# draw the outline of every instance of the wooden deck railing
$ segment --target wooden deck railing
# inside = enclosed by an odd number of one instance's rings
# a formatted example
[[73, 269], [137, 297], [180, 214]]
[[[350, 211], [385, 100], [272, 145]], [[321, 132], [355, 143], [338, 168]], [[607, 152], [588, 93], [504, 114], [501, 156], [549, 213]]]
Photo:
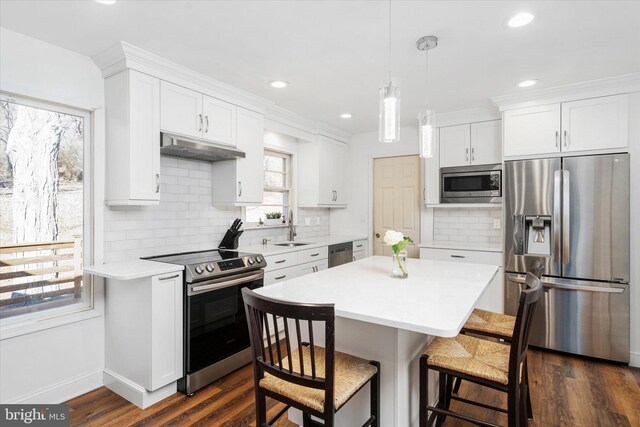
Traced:
[[[75, 298], [80, 298], [82, 291], [82, 237], [76, 236], [73, 240], [9, 245], [0, 245], [0, 309], [5, 306], [33, 302], [59, 296], [71, 295]], [[18, 291], [26, 291], [16, 296], [13, 293]], [[37, 293], [37, 287], [42, 289]]]

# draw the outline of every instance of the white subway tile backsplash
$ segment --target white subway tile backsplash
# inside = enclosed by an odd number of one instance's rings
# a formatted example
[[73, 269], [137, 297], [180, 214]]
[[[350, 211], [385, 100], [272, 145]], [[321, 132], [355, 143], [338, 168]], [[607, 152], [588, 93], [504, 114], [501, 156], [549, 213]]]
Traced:
[[472, 208], [451, 208], [447, 209], [434, 209], [434, 241], [441, 241], [467, 242], [482, 243], [502, 243], [502, 234], [501, 230], [493, 229], [493, 223], [494, 219], [501, 218], [502, 214], [501, 208], [484, 208], [480, 209]]
[[[169, 253], [210, 249], [218, 245], [233, 220], [242, 214], [241, 208], [233, 207], [211, 206], [211, 168], [216, 166], [209, 163], [175, 158], [161, 157], [161, 200], [158, 206], [128, 207], [114, 207], [105, 210], [104, 216], [105, 242], [105, 262], [114, 262]], [[298, 213], [297, 240], [305, 240], [329, 234], [329, 208], [299, 208]], [[275, 241], [288, 239], [288, 228], [246, 229], [241, 238], [241, 245], [259, 244], [265, 236]], [[304, 226], [307, 216], [312, 225]], [[316, 225], [316, 219], [320, 217], [320, 224]]]

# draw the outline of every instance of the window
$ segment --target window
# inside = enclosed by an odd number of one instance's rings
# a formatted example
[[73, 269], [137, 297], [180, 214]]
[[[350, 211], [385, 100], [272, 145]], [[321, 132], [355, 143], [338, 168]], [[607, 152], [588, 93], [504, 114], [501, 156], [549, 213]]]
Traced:
[[83, 275], [83, 260], [91, 260], [91, 205], [89, 164], [91, 143], [90, 114], [85, 111], [71, 109], [57, 105], [0, 94], [0, 319], [21, 319], [56, 315], [87, 308], [92, 305], [91, 278]]
[[265, 220], [267, 213], [277, 212], [281, 214], [283, 218], [288, 218], [291, 199], [291, 155], [281, 153], [269, 150], [265, 150], [264, 161], [264, 191], [263, 204], [260, 206], [250, 206], [246, 208], [246, 223], [258, 223], [260, 219]]

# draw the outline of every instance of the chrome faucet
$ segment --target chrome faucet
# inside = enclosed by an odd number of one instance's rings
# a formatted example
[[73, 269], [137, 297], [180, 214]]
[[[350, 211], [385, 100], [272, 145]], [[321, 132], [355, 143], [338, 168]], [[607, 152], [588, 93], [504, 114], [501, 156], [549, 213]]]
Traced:
[[296, 229], [296, 228], [293, 224], [293, 213], [291, 209], [289, 212], [289, 241], [293, 242], [295, 237], [297, 236]]

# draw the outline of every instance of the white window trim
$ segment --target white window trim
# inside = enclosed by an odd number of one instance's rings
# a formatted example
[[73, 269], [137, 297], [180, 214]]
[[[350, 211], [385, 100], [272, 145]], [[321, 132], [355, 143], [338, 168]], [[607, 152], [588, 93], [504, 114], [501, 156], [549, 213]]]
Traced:
[[[69, 106], [51, 101], [42, 100], [16, 94], [0, 91], [0, 101], [16, 103], [22, 105], [83, 117], [84, 142], [83, 147], [83, 203], [85, 208], [83, 214], [83, 250], [83, 265], [90, 265], [95, 261], [96, 249], [96, 226], [95, 219], [97, 212], [95, 200], [96, 183], [94, 154], [95, 146], [95, 115], [93, 111], [82, 108]], [[22, 335], [102, 316], [104, 311], [96, 306], [96, 299], [97, 279], [85, 273], [83, 277], [85, 289], [89, 289], [84, 302], [34, 312], [7, 318], [0, 320], [0, 341]]]

